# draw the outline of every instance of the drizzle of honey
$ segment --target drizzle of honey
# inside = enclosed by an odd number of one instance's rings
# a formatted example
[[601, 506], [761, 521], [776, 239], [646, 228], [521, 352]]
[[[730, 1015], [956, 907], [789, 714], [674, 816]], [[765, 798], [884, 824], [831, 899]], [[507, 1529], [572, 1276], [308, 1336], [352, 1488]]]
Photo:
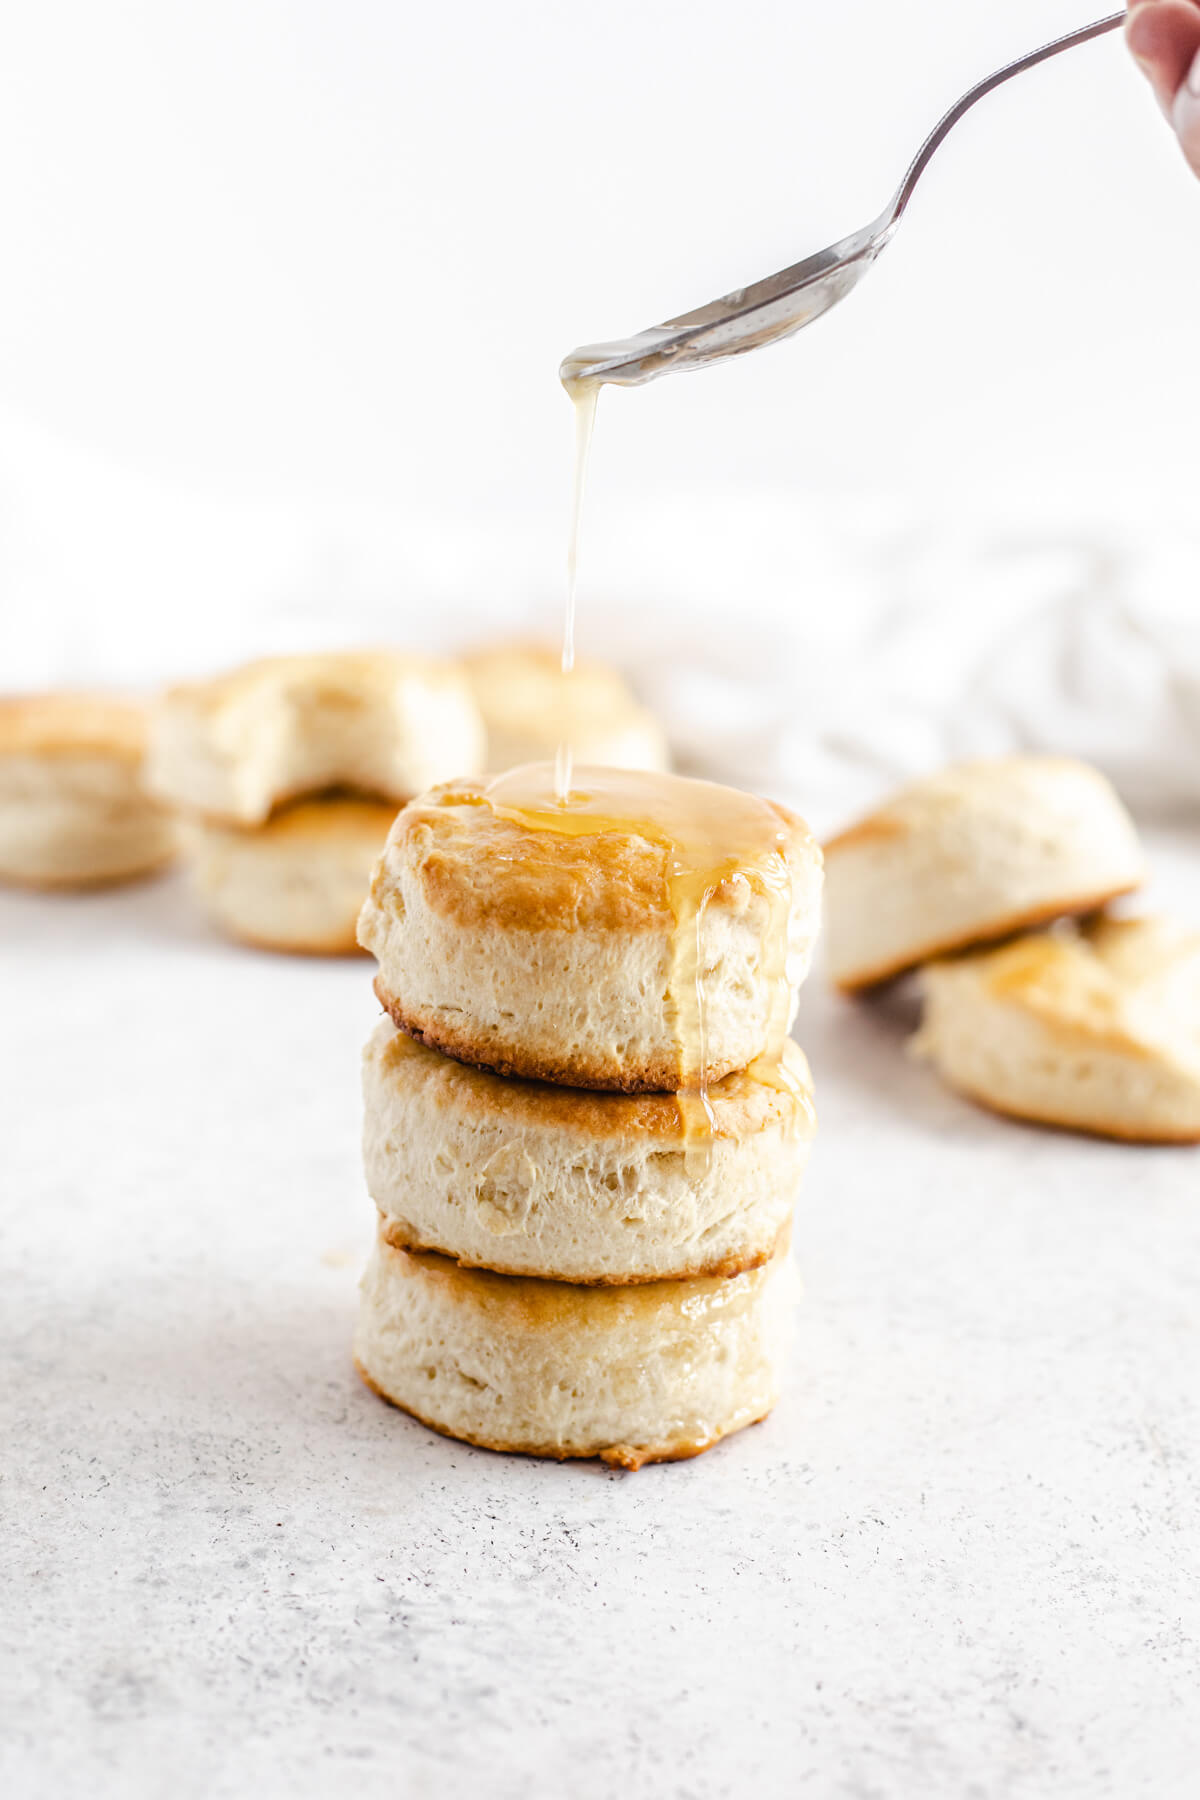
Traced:
[[777, 1048], [767, 1050], [749, 1064], [745, 1072], [750, 1079], [789, 1098], [795, 1104], [798, 1129], [803, 1136], [811, 1138], [816, 1132], [816, 1113], [811, 1090], [783, 1056], [781, 1043]]
[[565, 735], [558, 745], [555, 775], [555, 796], [559, 802], [566, 801], [571, 789], [573, 757], [570, 735], [569, 678], [574, 668], [576, 604], [579, 541], [587, 475], [600, 383], [580, 380], [568, 388], [575, 410], [575, 442], [571, 513], [568, 537], [566, 595], [561, 665], [564, 682], [564, 699], [567, 704]]
[[690, 1173], [705, 1173], [709, 1165], [716, 1118], [708, 1098], [708, 1015], [703, 948], [705, 908], [723, 881], [742, 878], [768, 897], [768, 915], [762, 941], [770, 1001], [764, 1052], [750, 1065], [752, 1078], [789, 1095], [812, 1121], [811, 1097], [782, 1059], [791, 1006], [786, 943], [792, 891], [784, 830], [778, 814], [760, 800], [725, 787], [668, 776], [594, 769], [579, 771], [585, 790], [575, 791], [569, 717], [569, 678], [574, 666], [578, 552], [586, 479], [601, 380], [574, 372], [569, 358], [559, 373], [575, 411], [575, 443], [562, 658], [567, 723], [555, 762], [552, 804], [536, 764], [513, 772], [490, 785], [489, 798], [497, 809], [531, 827], [583, 835], [606, 831], [639, 836], [666, 847], [669, 899], [674, 919], [668, 1001], [673, 1010], [682, 1076], [677, 1099]]
[[770, 999], [766, 1050], [755, 1066], [755, 1077], [796, 1095], [800, 1086], [780, 1058], [787, 1031], [790, 996], [787, 962], [787, 932], [791, 895], [786, 826], [779, 812], [762, 800], [729, 787], [657, 772], [594, 768], [580, 769], [566, 797], [559, 797], [549, 765], [528, 764], [499, 775], [485, 789], [485, 799], [496, 815], [529, 829], [576, 837], [610, 834], [644, 839], [665, 849], [668, 902], [674, 919], [667, 996], [680, 1058], [681, 1090], [677, 1096], [690, 1166], [707, 1168], [715, 1119], [708, 1098], [708, 1011], [702, 923], [708, 902], [724, 883], [740, 881], [767, 899], [768, 913], [762, 937], [764, 968]]

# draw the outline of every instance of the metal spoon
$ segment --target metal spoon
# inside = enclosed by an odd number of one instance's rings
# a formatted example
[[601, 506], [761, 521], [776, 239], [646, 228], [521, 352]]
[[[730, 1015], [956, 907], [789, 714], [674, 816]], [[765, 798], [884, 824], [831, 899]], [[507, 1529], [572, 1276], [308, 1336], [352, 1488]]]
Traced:
[[1118, 28], [1127, 16], [1123, 10], [1071, 32], [1006, 65], [968, 90], [936, 125], [919, 150], [891, 201], [870, 225], [782, 271], [623, 341], [584, 347], [573, 352], [560, 366], [560, 377], [569, 392], [600, 383], [636, 387], [669, 372], [691, 369], [745, 352], [794, 333], [841, 301], [858, 283], [893, 236], [923, 171], [951, 129], [978, 100], [1012, 77], [1061, 52]]

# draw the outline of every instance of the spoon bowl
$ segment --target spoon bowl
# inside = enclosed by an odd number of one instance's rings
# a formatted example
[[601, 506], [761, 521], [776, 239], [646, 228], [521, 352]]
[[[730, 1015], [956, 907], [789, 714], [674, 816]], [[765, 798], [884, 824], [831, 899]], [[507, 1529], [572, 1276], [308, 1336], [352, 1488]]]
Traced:
[[1126, 16], [1123, 10], [1059, 37], [994, 72], [967, 91], [945, 114], [921, 146], [889, 204], [871, 224], [786, 269], [624, 340], [578, 348], [560, 366], [560, 378], [570, 394], [599, 385], [638, 386], [667, 373], [699, 368], [788, 337], [828, 311], [854, 289], [893, 236], [924, 169], [953, 126], [987, 93], [1038, 63], [1122, 26]]

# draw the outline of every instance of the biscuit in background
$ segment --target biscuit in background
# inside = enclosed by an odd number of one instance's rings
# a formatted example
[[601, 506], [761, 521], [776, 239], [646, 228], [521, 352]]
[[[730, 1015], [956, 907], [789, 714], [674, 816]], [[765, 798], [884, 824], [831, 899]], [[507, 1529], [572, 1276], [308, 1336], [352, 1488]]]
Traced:
[[232, 938], [257, 948], [314, 955], [357, 953], [356, 924], [372, 870], [397, 810], [391, 803], [336, 793], [284, 805], [261, 827], [244, 828], [201, 818], [185, 821], [181, 829], [193, 882], [210, 915]]
[[[634, 814], [627, 827], [573, 833], [538, 828], [494, 809], [495, 784], [458, 783], [436, 788], [399, 814], [374, 872], [359, 926], [359, 940], [380, 962], [376, 993], [399, 1027], [445, 1053], [500, 1073], [588, 1088], [673, 1091], [717, 1080], [773, 1048], [775, 1028], [789, 1025], [820, 921], [821, 855], [803, 820], [781, 808], [712, 784], [635, 771], [622, 772], [617, 800]], [[703, 908], [699, 936], [707, 1031], [703, 1067], [695, 1035], [681, 1028], [682, 1000], [672, 989], [678, 933], [670, 895], [668, 844], [641, 834], [635, 813], [665, 801], [703, 810], [745, 806], [762, 830], [763, 848], [743, 863], [726, 864]], [[524, 770], [534, 787], [553, 793], [553, 770]], [[780, 982], [788, 989], [788, 1019], [779, 1018]], [[578, 770], [580, 789], [606, 771]]]
[[596, 1457], [624, 1468], [697, 1455], [728, 1434], [765, 1417], [778, 1397], [789, 1341], [797, 1279], [784, 1241], [769, 1262], [742, 1275], [617, 1287], [584, 1287], [467, 1269], [438, 1255], [407, 1253], [380, 1237], [363, 1279], [354, 1358], [365, 1381], [382, 1396], [440, 1432], [485, 1447], [557, 1458]]
[[689, 1153], [695, 1128], [672, 1094], [616, 1095], [507, 1079], [461, 1064], [419, 1044], [382, 1020], [364, 1050], [364, 1162], [368, 1188], [379, 1209], [384, 1240], [405, 1249], [438, 1251], [466, 1264], [508, 1273], [582, 1283], [611, 1284], [739, 1273], [770, 1258], [795, 1204], [815, 1125], [809, 1072], [803, 1054], [789, 1040], [780, 1067], [763, 1080], [754, 1070], [735, 1072], [707, 1090], [715, 1130], [705, 1134], [706, 1158]]
[[1023, 937], [1000, 947], [931, 963], [920, 974], [925, 1010], [913, 1052], [929, 1062], [950, 1086], [987, 1107], [1028, 1120], [1135, 1142], [1200, 1142], [1200, 936], [1164, 919], [1096, 919], [1080, 930], [1065, 928]]
[[149, 779], [186, 819], [185, 842], [196, 888], [215, 920], [233, 937], [257, 947], [314, 954], [342, 954], [356, 949], [356, 922], [375, 862], [399, 805], [431, 777], [479, 770], [484, 754], [484, 728], [465, 676], [451, 663], [390, 651], [351, 651], [267, 658], [205, 682], [174, 687], [158, 704], [150, 733]]
[[467, 679], [455, 663], [384, 650], [318, 653], [264, 659], [207, 681], [176, 686], [165, 695], [154, 713], [148, 759], [148, 781], [155, 792], [180, 810], [243, 825], [262, 825], [278, 806], [299, 797], [339, 788], [399, 804], [435, 781], [480, 772], [484, 759], [484, 727]]
[[568, 675], [562, 672], [560, 652], [545, 646], [517, 642], [482, 648], [462, 658], [487, 729], [487, 769], [496, 772], [520, 764], [554, 759], [560, 743], [568, 743], [576, 763], [657, 770], [670, 767], [664, 727], [639, 701], [616, 668], [582, 658]]
[[1141, 885], [1146, 870], [1135, 826], [1107, 779], [1085, 763], [1057, 756], [1019, 755], [960, 763], [905, 787], [879, 809], [826, 844], [826, 943], [830, 976], [839, 987], [850, 992], [880, 983], [946, 952], [998, 939], [1064, 915], [1084, 914]]
[[71, 888], [116, 883], [141, 876], [164, 865], [176, 851], [174, 826], [169, 813], [145, 791], [142, 779], [148, 713], [141, 702], [91, 694], [56, 693], [0, 698], [0, 879], [40, 888]]

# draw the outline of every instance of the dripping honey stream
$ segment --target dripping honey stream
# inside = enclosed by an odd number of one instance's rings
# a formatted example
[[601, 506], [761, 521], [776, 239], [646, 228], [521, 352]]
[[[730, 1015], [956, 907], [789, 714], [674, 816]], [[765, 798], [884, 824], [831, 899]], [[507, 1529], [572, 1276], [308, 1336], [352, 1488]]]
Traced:
[[667, 994], [679, 1050], [681, 1081], [677, 1097], [690, 1171], [699, 1173], [709, 1161], [715, 1121], [709, 1098], [709, 1015], [705, 961], [705, 911], [724, 881], [744, 880], [768, 898], [762, 939], [770, 1008], [765, 1050], [750, 1070], [754, 1078], [799, 1096], [780, 1056], [788, 1029], [789, 995], [787, 952], [791, 889], [782, 820], [766, 803], [728, 788], [647, 772], [591, 769], [577, 772], [583, 785], [577, 788], [570, 731], [570, 679], [574, 668], [579, 549], [588, 469], [600, 386], [599, 380], [568, 376], [562, 381], [574, 409], [574, 459], [566, 569], [566, 589], [561, 664], [567, 725], [558, 746], [551, 792], [536, 766], [511, 771], [489, 785], [489, 800], [496, 810], [533, 828], [580, 836], [609, 832], [639, 837], [664, 847], [673, 930]]
[[681, 1084], [677, 1096], [687, 1149], [693, 1165], [706, 1163], [714, 1120], [707, 1093], [709, 1057], [704, 924], [708, 904], [727, 883], [745, 883], [747, 902], [754, 893], [767, 900], [762, 940], [766, 956], [763, 973], [770, 998], [766, 1051], [750, 1069], [755, 1079], [796, 1094], [798, 1090], [779, 1055], [788, 1030], [789, 994], [787, 943], [791, 890], [786, 823], [775, 807], [735, 789], [656, 772], [591, 767], [578, 770], [567, 800], [558, 800], [547, 764], [513, 768], [487, 785], [486, 800], [495, 813], [532, 830], [582, 837], [613, 833], [661, 846], [673, 924], [667, 995], [680, 1055]]

